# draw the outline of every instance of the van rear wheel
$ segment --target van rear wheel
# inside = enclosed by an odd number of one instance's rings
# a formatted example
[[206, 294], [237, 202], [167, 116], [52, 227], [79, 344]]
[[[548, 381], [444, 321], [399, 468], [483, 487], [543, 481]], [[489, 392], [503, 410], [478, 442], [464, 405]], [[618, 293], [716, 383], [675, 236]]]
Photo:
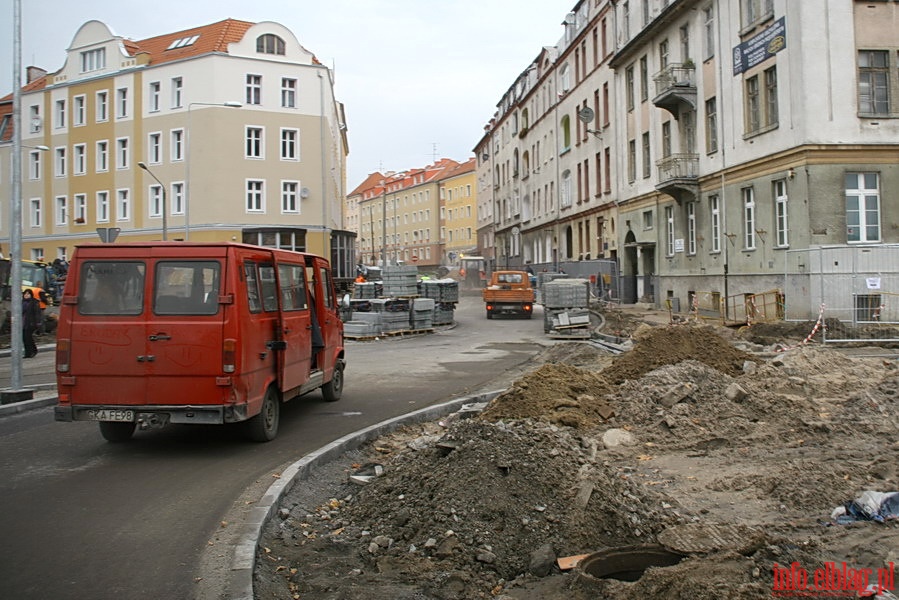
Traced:
[[331, 380], [322, 386], [322, 395], [325, 401], [330, 402], [334, 402], [341, 399], [344, 380], [344, 375], [343, 373], [345, 364], [343, 360], [338, 360], [334, 368]]
[[263, 401], [260, 413], [248, 420], [247, 423], [248, 433], [251, 440], [257, 442], [267, 442], [272, 440], [276, 437], [279, 425], [280, 409], [280, 400], [279, 395], [274, 386], [270, 386], [266, 392]]
[[101, 421], [99, 424], [100, 431], [103, 437], [110, 443], [118, 443], [125, 442], [131, 439], [136, 427], [136, 422], [109, 422]]

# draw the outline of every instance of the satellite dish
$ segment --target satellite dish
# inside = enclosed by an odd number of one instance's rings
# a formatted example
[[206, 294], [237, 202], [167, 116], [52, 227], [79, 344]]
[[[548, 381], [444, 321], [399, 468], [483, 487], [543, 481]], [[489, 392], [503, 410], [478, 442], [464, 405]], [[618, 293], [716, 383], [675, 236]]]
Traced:
[[595, 116], [594, 112], [591, 108], [587, 107], [583, 107], [577, 113], [579, 120], [585, 123], [590, 123], [594, 120]]
[[303, 199], [309, 198], [310, 192], [309, 188], [305, 187], [303, 187], [300, 192], [300, 197]]

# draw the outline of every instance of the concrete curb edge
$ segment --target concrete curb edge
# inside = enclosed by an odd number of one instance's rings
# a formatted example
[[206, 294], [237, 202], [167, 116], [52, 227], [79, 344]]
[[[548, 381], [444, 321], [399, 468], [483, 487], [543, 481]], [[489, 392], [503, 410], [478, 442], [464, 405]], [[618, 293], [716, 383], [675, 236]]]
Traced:
[[335, 459], [341, 455], [404, 425], [429, 421], [456, 411], [467, 404], [486, 402], [500, 394], [503, 390], [498, 390], [472, 396], [462, 397], [386, 420], [342, 437], [327, 445], [302, 457], [283, 471], [280, 478], [270, 486], [242, 525], [243, 532], [233, 550], [228, 587], [228, 599], [233, 600], [254, 600], [253, 577], [256, 553], [263, 528], [275, 512], [281, 500], [297, 482], [308, 478], [313, 469]]

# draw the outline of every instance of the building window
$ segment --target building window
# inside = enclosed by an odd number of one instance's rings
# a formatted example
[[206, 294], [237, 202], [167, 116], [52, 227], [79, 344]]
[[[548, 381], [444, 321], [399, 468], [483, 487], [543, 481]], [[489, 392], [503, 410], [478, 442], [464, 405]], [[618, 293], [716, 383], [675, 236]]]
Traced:
[[778, 87], [776, 67], [770, 67], [764, 71], [766, 95], [765, 112], [765, 125], [769, 127], [777, 125], [779, 119], [778, 102]]
[[171, 161], [180, 161], [184, 160], [184, 130], [180, 129], [171, 130]]
[[628, 182], [633, 183], [636, 178], [636, 141], [632, 139], [628, 143], [628, 162], [627, 166], [628, 170]]
[[630, 18], [629, 1], [624, 1], [621, 6], [622, 12], [622, 32], [625, 40], [630, 40]]
[[97, 222], [109, 222], [109, 193], [106, 191], [98, 191], [96, 195], [96, 208]]
[[745, 83], [746, 118], [747, 120], [746, 125], [747, 133], [756, 132], [760, 127], [761, 117], [760, 113], [759, 88], [758, 76], [754, 76], [747, 79]]
[[756, 221], [754, 194], [753, 188], [750, 187], [741, 189], [743, 212], [743, 250], [752, 250], [756, 248], [756, 242], [755, 219]]
[[161, 133], [153, 133], [149, 135], [148, 144], [148, 159], [151, 164], [157, 164], [161, 162], [161, 155], [162, 151], [161, 142]]
[[651, 161], [650, 138], [649, 132], [644, 132], [642, 135], [642, 172], [643, 178], [649, 178], [651, 175]]
[[654, 225], [653, 216], [652, 210], [647, 210], [642, 212], [643, 230], [652, 230]]
[[671, 121], [667, 121], [662, 124], [662, 159], [671, 156], [672, 145], [671, 130]]
[[73, 97], [73, 126], [81, 126], [85, 125], [86, 119], [86, 98], [82, 95]]
[[55, 199], [55, 204], [56, 226], [65, 226], [68, 222], [68, 205], [66, 196], [60, 196]]
[[565, 170], [562, 174], [559, 192], [560, 206], [561, 208], [570, 207], [572, 203], [572, 179], [570, 170]]
[[299, 160], [299, 148], [298, 143], [299, 131], [295, 129], [281, 129], [281, 142], [280, 147], [282, 160], [290, 160], [295, 161]]
[[847, 242], [879, 242], [880, 238], [879, 175], [875, 173], [846, 173], [845, 180]]
[[672, 206], [666, 206], [665, 209], [666, 235], [666, 256], [674, 256], [675, 252], [675, 245], [674, 214], [674, 210]]
[[245, 156], [248, 158], [264, 158], [263, 153], [263, 129], [260, 127], [246, 127], [246, 152]]
[[688, 202], [686, 205], [687, 227], [687, 253], [694, 256], [697, 252], [696, 217], [696, 202]]
[[34, 198], [30, 200], [30, 223], [32, 228], [38, 228], [42, 226], [42, 211], [41, 200], [38, 198]]
[[721, 251], [721, 219], [720, 200], [718, 195], [713, 195], [709, 197], [710, 213], [710, 222], [711, 252], [717, 253]]
[[764, 103], [761, 97], [759, 74], [746, 79], [745, 86], [746, 116], [746, 133], [750, 134], [776, 126], [778, 121], [777, 84], [776, 67], [771, 67], [763, 72], [765, 91]]
[[156, 112], [160, 110], [160, 106], [161, 86], [160, 82], [152, 82], [149, 86], [149, 112]]
[[150, 201], [148, 206], [150, 218], [160, 218], [163, 213], [163, 187], [157, 184], [153, 184], [149, 188]]
[[648, 56], [643, 56], [640, 60], [640, 80], [641, 90], [640, 92], [641, 102], [645, 102], [648, 100], [649, 88], [648, 77], [649, 79], [648, 70]]
[[570, 89], [571, 85], [571, 81], [570, 68], [567, 63], [561, 67], [560, 72], [560, 82], [561, 92], [566, 92]]
[[109, 167], [108, 148], [108, 142], [105, 140], [101, 140], [96, 143], [96, 168], [97, 172], [107, 172]]
[[55, 102], [54, 119], [54, 124], [57, 129], [66, 127], [66, 100], [60, 99]]
[[116, 99], [116, 117], [120, 119], [128, 117], [128, 88], [121, 88], [117, 90]]
[[717, 152], [718, 148], [717, 115], [717, 105], [716, 98], [712, 97], [705, 102], [706, 118], [706, 153], [712, 153]]
[[128, 189], [121, 189], [117, 191], [117, 221], [128, 221], [130, 218], [130, 195]]
[[669, 61], [669, 44], [667, 38], [659, 42], [659, 62], [660, 70], [663, 70], [667, 68]]
[[183, 106], [183, 79], [180, 77], [176, 77], [171, 80], [172, 87], [171, 91], [172, 97], [171, 95], [172, 108], [179, 108]]
[[259, 53], [268, 54], [285, 55], [285, 43], [283, 39], [274, 34], [265, 34], [258, 37], [256, 41], [256, 51]]
[[635, 101], [635, 83], [634, 66], [632, 64], [626, 68], [625, 74], [626, 90], [626, 104], [627, 110], [631, 111], [634, 109]]
[[116, 154], [117, 168], [121, 169], [125, 169], [129, 168], [129, 138], [119, 138], [116, 142]]
[[861, 50], [858, 55], [858, 71], [859, 81], [858, 85], [859, 111], [861, 115], [888, 115], [890, 111], [889, 92], [889, 56], [887, 51]]
[[766, 19], [773, 15], [773, 4], [774, 0], [741, 0], [742, 4], [743, 27], [748, 27]]
[[104, 122], [108, 121], [108, 93], [105, 91], [101, 91], [96, 93], [96, 109], [95, 116], [97, 122]]
[[77, 194], [74, 196], [75, 222], [81, 224], [85, 224], [87, 217], [87, 199], [86, 194]]
[[246, 183], [246, 212], [265, 212], [264, 197], [264, 182], [259, 180], [248, 180]]
[[295, 108], [296, 106], [297, 80], [290, 78], [282, 78], [281, 93], [281, 106], [287, 108]]
[[55, 149], [54, 174], [57, 177], [66, 177], [66, 147], [60, 147]]
[[86, 51], [80, 53], [81, 63], [81, 73], [86, 73], [99, 70], [104, 69], [106, 65], [105, 58], [105, 47], [92, 50]]
[[703, 25], [704, 29], [703, 50], [703, 59], [707, 60], [713, 57], [715, 53], [715, 21], [714, 9], [711, 5], [703, 9]]
[[299, 185], [297, 181], [282, 181], [281, 200], [281, 212], [295, 214], [299, 213], [298, 191]]
[[86, 146], [83, 144], [77, 144], [73, 146], [73, 171], [74, 175], [84, 175], [86, 172]]
[[37, 150], [29, 152], [29, 167], [28, 171], [30, 180], [37, 181], [41, 179], [42, 172], [41, 157], [41, 151]]
[[696, 150], [695, 131], [696, 127], [695, 123], [696, 119], [696, 115], [695, 111], [683, 111], [680, 124], [681, 130], [681, 145], [682, 151], [690, 154], [694, 154]]
[[184, 206], [184, 190], [185, 184], [180, 182], [176, 182], [171, 185], [172, 192], [170, 205], [169, 203], [170, 214], [175, 215], [180, 215], [184, 214], [185, 207]]
[[561, 129], [561, 134], [562, 148], [560, 148], [560, 153], [568, 152], [571, 146], [571, 142], [570, 119], [568, 115], [564, 115], [561, 119], [560, 125]]
[[246, 77], [246, 103], [252, 105], [261, 105], [262, 77], [261, 75], [248, 74]]
[[776, 243], [778, 247], [784, 247], [788, 246], [788, 202], [786, 180], [778, 180], [773, 182], [774, 203], [776, 239]]

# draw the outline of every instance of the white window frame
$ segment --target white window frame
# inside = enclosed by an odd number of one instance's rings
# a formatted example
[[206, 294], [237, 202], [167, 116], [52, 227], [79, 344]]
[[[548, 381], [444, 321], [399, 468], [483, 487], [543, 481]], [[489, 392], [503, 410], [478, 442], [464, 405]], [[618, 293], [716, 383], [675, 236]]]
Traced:
[[29, 175], [29, 180], [34, 181], [40, 181], [42, 174], [42, 164], [41, 155], [42, 151], [38, 150], [32, 150], [29, 154], [29, 167], [28, 171]]
[[73, 145], [72, 169], [73, 175], [77, 176], [86, 175], [86, 170], [87, 158], [86, 145], [82, 143]]
[[775, 238], [776, 246], [780, 248], [784, 248], [789, 246], [788, 198], [787, 185], [785, 178], [773, 182], [775, 228]]
[[83, 193], [74, 194], [73, 200], [74, 216], [76, 223], [84, 224], [87, 220], [87, 195]]
[[54, 127], [57, 129], [62, 129], [66, 127], [66, 99], [57, 99], [54, 104]]
[[126, 137], [116, 138], [116, 168], [121, 170], [129, 168], [130, 160], [130, 138]]
[[172, 88], [171, 91], [171, 108], [179, 108], [183, 107], [183, 77], [174, 77], [171, 81]]
[[289, 161], [300, 162], [300, 133], [299, 129], [293, 128], [281, 128], [280, 133], [280, 159], [283, 161]]
[[265, 130], [263, 126], [247, 125], [245, 128], [245, 158], [256, 159], [265, 159]]
[[675, 242], [674, 235], [675, 237], [674, 222], [674, 210], [672, 206], [666, 206], [665, 209], [666, 233], [666, 256], [674, 256], [675, 252]]
[[148, 186], [148, 201], [147, 205], [149, 218], [162, 218], [162, 207], [163, 203], [162, 199], [163, 187], [160, 185], [155, 183]]
[[710, 218], [711, 253], [721, 253], [721, 207], [720, 196], [716, 195], [709, 196]]
[[741, 188], [741, 198], [743, 229], [743, 250], [754, 250], [757, 248], [756, 241], [756, 209], [754, 191], [752, 187]]
[[697, 255], [697, 241], [696, 218], [696, 201], [692, 201], [686, 203], [687, 231], [687, 255]]
[[162, 151], [161, 132], [153, 132], [148, 135], [148, 147], [147, 151], [148, 157], [149, 164], [160, 164], [162, 161]]
[[301, 197], [300, 192], [300, 182], [295, 180], [282, 180], [281, 185], [281, 214], [300, 214], [300, 201]]
[[97, 173], [106, 172], [109, 170], [109, 157], [108, 140], [98, 140], [95, 145], [95, 169]]
[[96, 202], [95, 206], [98, 223], [109, 223], [110, 217], [109, 192], [105, 190], [96, 191]]
[[246, 104], [251, 105], [262, 105], [262, 75], [248, 73], [246, 76]]
[[171, 198], [169, 204], [169, 210], [171, 215], [183, 215], [185, 211], [185, 184], [182, 182], [173, 182], [171, 185]]
[[73, 126], [78, 127], [86, 125], [86, 97], [83, 95], [78, 95], [73, 97], [72, 117], [73, 121]]
[[130, 199], [130, 188], [122, 188], [117, 190], [116, 199], [116, 220], [120, 222], [130, 221], [131, 212]]
[[292, 78], [282, 77], [281, 82], [281, 106], [284, 108], [296, 108], [297, 104], [296, 102], [298, 83], [297, 78]]
[[96, 122], [107, 122], [109, 119], [108, 92], [107, 90], [103, 90], [96, 92], [95, 118]]
[[29, 204], [30, 224], [31, 228], [40, 228], [42, 225], [42, 204], [40, 198], [30, 198]]
[[55, 220], [57, 226], [66, 226], [68, 223], [68, 200], [67, 196], [57, 196], [55, 199]]
[[254, 214], [265, 213], [265, 181], [257, 179], [247, 179], [245, 182], [245, 211], [250, 214]]
[[122, 88], [118, 88], [116, 92], [116, 119], [124, 119], [128, 117], [129, 113], [128, 88], [124, 87]]
[[560, 181], [559, 191], [560, 207], [564, 208], [572, 206], [572, 180], [571, 171], [566, 169], [562, 174]]
[[161, 83], [162, 82], [156, 81], [149, 83], [149, 112], [156, 112], [160, 111]]
[[66, 147], [61, 146], [54, 149], [54, 177], [66, 177], [67, 173], [66, 154], [67, 156]]
[[179, 162], [184, 160], [184, 143], [185, 133], [183, 129], [172, 129], [170, 137], [170, 146], [171, 156], [170, 158], [172, 162]]
[[[866, 172], [852, 172], [845, 175], [845, 191], [846, 203], [845, 211], [847, 227], [846, 231], [847, 243], [852, 244], [880, 242], [882, 237], [880, 180], [880, 173]], [[850, 235], [852, 219], [850, 217], [857, 213], [858, 229], [858, 239], [851, 239]], [[868, 229], [876, 226], [876, 236], [868, 237]], [[850, 178], [855, 178], [855, 187], [850, 187]], [[854, 199], [856, 207], [850, 210], [850, 203]], [[869, 183], [873, 183], [875, 187], [870, 187]]]

